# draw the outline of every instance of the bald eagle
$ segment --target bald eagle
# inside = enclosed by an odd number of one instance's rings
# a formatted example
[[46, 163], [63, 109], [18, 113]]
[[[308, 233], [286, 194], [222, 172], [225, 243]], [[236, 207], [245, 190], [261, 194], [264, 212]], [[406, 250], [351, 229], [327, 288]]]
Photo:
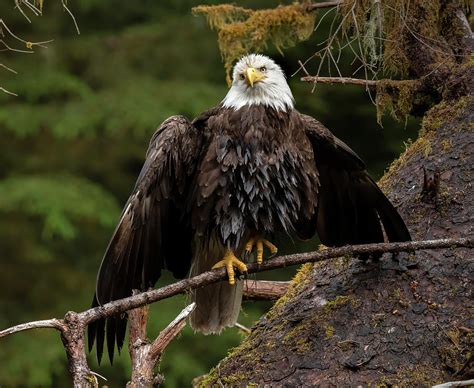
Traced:
[[[317, 234], [321, 242], [328, 246], [382, 242], [385, 236], [390, 241], [408, 241], [410, 235], [401, 217], [368, 174], [364, 162], [346, 145], [315, 119], [295, 110], [293, 97], [282, 70], [273, 60], [263, 55], [251, 54], [240, 59], [234, 68], [232, 86], [221, 103], [190, 121], [184, 116], [173, 116], [163, 122], [151, 139], [143, 167], [106, 251], [99, 270], [93, 306], [130, 296], [133, 289], [145, 290], [154, 286], [164, 269], [171, 271], [175, 277], [193, 276], [217, 267], [226, 267], [229, 279], [194, 291], [191, 298], [198, 304], [190, 319], [190, 324], [196, 330], [206, 334], [215, 333], [236, 323], [242, 299], [242, 282], [235, 280], [235, 270], [246, 273], [245, 254], [256, 250], [256, 261], [262, 263], [264, 245], [273, 255], [278, 250], [268, 239], [277, 231], [308, 239]], [[89, 325], [89, 350], [96, 341], [98, 359], [101, 359], [105, 337], [111, 363], [116, 343], [119, 351], [123, 344], [126, 326], [126, 314], [96, 321]]]

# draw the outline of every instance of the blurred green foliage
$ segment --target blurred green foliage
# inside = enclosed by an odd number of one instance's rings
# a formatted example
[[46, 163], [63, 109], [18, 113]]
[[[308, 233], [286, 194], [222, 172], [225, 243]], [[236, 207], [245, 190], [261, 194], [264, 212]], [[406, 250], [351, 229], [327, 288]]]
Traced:
[[[0, 68], [0, 85], [18, 94], [15, 98], [0, 92], [0, 329], [25, 321], [62, 316], [68, 310], [80, 311], [88, 308], [93, 294], [96, 273], [102, 256], [124, 203], [139, 172], [150, 136], [162, 120], [174, 114], [184, 114], [191, 117], [218, 103], [226, 93], [225, 73], [214, 35], [203, 18], [192, 17], [190, 8], [200, 3], [191, 0], [123, 2], [85, 0], [68, 3], [79, 24], [81, 35], [77, 35], [72, 21], [55, 0], [44, 2], [44, 14], [28, 24], [9, 2], [3, 2], [0, 15], [17, 35], [33, 41], [55, 39], [46, 49], [36, 48], [34, 55], [2, 52], [1, 62], [16, 70], [17, 76]], [[398, 124], [386, 120], [384, 130], [376, 125], [374, 108], [362, 88], [347, 86], [318, 86], [312, 95], [310, 86], [293, 77], [290, 81], [299, 110], [315, 116], [351, 145], [367, 162], [371, 171], [378, 177], [403, 148], [407, 138], [416, 136], [416, 123]], [[0, 386], [69, 386], [66, 359], [58, 334], [47, 331], [33, 331], [2, 339], [0, 343]], [[240, 341], [242, 334], [235, 329], [226, 330], [221, 336], [201, 336], [187, 329], [166, 351], [161, 366], [168, 387], [187, 386], [193, 377], [205, 373], [235, 345]], [[153, 336], [178, 314], [186, 303], [186, 297], [176, 297], [153, 305], [149, 329]], [[325, 37], [317, 35], [281, 56], [274, 48], [267, 51], [282, 65], [289, 77], [297, 68], [297, 60], [309, 57], [315, 50], [316, 43]], [[109, 387], [122, 386], [127, 381], [130, 365], [125, 351], [112, 367], [104, 363], [100, 368], [91, 354], [92, 369], [107, 377]], [[249, 326], [269, 307], [269, 303], [245, 303], [240, 323]], [[241, 6], [258, 8], [279, 5], [273, 1], [238, 1]], [[257, 277], [288, 279], [294, 270], [282, 270]], [[285, 252], [314, 248], [315, 242], [302, 246], [284, 242]], [[165, 275], [158, 285], [174, 281]], [[350, 75], [351, 67], [348, 60], [343, 67]]]

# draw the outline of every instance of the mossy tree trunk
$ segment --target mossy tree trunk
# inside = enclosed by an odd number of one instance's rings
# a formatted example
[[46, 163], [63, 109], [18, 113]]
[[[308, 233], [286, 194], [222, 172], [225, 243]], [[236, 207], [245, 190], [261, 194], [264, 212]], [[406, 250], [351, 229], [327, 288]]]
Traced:
[[[272, 310], [257, 323], [249, 337], [211, 372], [204, 384], [237, 384], [250, 383], [291, 386], [380, 384], [406, 386], [428, 386], [432, 383], [472, 377], [474, 369], [471, 353], [474, 346], [474, 323], [472, 319], [474, 270], [472, 250], [464, 249], [443, 250], [419, 252], [407, 262], [408, 269], [404, 271], [388, 255], [379, 262], [367, 265], [357, 260], [344, 258], [315, 265], [305, 265], [293, 282], [288, 294], [276, 303]], [[443, 105], [432, 110], [425, 121], [432, 124], [394, 165], [383, 182], [383, 187], [406, 221], [414, 239], [429, 239], [472, 235], [474, 228], [472, 176], [474, 168], [474, 139], [468, 123], [472, 123], [474, 102], [472, 98], [464, 98], [453, 106]], [[438, 197], [423, 194], [424, 171], [439, 171], [440, 183]]]
[[[258, 384], [272, 386], [353, 386], [369, 384], [383, 386], [428, 386], [435, 383], [474, 377], [474, 337], [473, 302], [474, 262], [471, 249], [447, 249], [432, 251], [420, 251], [398, 263], [387, 254], [379, 262], [366, 264], [356, 259], [345, 258], [303, 267], [293, 281], [288, 293], [255, 325], [250, 335], [199, 384], [205, 386]], [[441, 1], [445, 36], [439, 37], [440, 47], [428, 47], [413, 35], [400, 37], [405, 47], [411, 77], [420, 78], [429, 67], [434, 71], [423, 80], [423, 87], [418, 90], [414, 107], [424, 115], [420, 136], [392, 166], [380, 183], [405, 220], [415, 240], [465, 236], [474, 234], [473, 186], [474, 155], [472, 77], [472, 67], [466, 54], [473, 51], [472, 35], [464, 16], [455, 2]], [[413, 17], [423, 17], [422, 2], [415, 2]], [[449, 45], [452, 57], [446, 59], [446, 49]], [[441, 48], [444, 59], [440, 61]]]

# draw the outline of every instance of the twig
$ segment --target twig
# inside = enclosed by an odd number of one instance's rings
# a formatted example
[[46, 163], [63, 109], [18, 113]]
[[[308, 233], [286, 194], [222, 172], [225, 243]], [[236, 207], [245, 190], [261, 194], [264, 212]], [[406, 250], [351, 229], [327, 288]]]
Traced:
[[35, 321], [22, 324], [6, 329], [0, 332], [0, 338], [6, 336], [22, 331], [25, 331], [33, 329], [44, 328], [54, 328], [60, 331], [64, 330], [63, 329], [63, 321], [55, 318], [52, 319]]
[[445, 383], [432, 386], [432, 388], [449, 388], [454, 387], [469, 386], [473, 386], [474, 384], [474, 379], [470, 379], [472, 380], [458, 381], [447, 382]]
[[20, 2], [19, 0], [15, 0], [15, 6], [28, 22], [31, 23], [31, 20], [26, 14], [23, 10], [20, 4]]
[[[16, 35], [10, 30], [6, 24], [3, 19], [0, 18], [0, 26], [1, 26], [8, 32], [11, 37], [25, 44], [28, 49], [32, 49], [33, 46], [38, 46], [43, 48], [47, 48], [46, 44], [50, 43], [54, 40], [43, 41], [39, 42], [33, 42], [27, 41], [21, 38]], [[4, 43], [7, 48], [8, 46]]]
[[346, 77], [329, 77], [309, 76], [301, 77], [301, 81], [308, 82], [316, 83], [331, 84], [339, 83], [340, 84], [352, 84], [364, 86], [376, 86], [378, 82], [383, 80], [370, 80], [354, 78]]
[[184, 328], [186, 319], [196, 307], [196, 304], [193, 302], [185, 308], [182, 311], [159, 335], [151, 345], [151, 356], [158, 356], [168, 345], [180, 332]]
[[0, 91], [4, 92], [5, 93], [16, 97], [18, 96], [17, 94], [10, 91], [2, 87], [0, 87]]
[[341, 5], [343, 2], [343, 0], [336, 0], [332, 1], [328, 1], [324, 2], [314, 3], [311, 4], [306, 7], [306, 11], [310, 12], [319, 9], [324, 8], [335, 7]]
[[78, 35], [80, 35], [80, 30], [78, 24], [74, 15], [67, 6], [66, 4], [66, 0], [61, 0], [62, 5], [64, 10], [69, 14], [73, 22], [76, 29]]
[[15, 74], [18, 74], [18, 72], [11, 68], [7, 66], [2, 63], [0, 63], [0, 67], [1, 67]]
[[254, 300], [274, 300], [278, 299], [286, 293], [288, 289], [290, 282], [288, 281], [266, 281], [248, 280], [244, 280], [243, 292], [244, 298]]
[[250, 334], [251, 333], [251, 329], [250, 329], [243, 325], [237, 322], [238, 323], [235, 323], [234, 327], [235, 327], [244, 332], [247, 334]]
[[4, 45], [5, 47], [5, 49], [0, 50], [1, 51], [10, 51], [22, 53], [31, 54], [35, 52], [31, 50], [23, 50], [14, 48], [8, 45], [4, 40], [0, 39], [0, 43]]

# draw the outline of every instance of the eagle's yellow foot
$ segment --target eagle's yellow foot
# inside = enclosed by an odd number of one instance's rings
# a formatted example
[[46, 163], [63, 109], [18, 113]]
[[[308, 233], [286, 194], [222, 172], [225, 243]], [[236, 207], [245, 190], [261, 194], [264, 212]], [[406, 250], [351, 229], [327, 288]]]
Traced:
[[245, 250], [249, 255], [252, 251], [254, 246], [256, 246], [257, 252], [257, 262], [258, 264], [262, 264], [263, 260], [263, 246], [266, 246], [270, 251], [272, 255], [276, 254], [278, 252], [278, 248], [268, 240], [258, 237], [252, 237], [248, 242], [246, 245]]
[[247, 272], [247, 266], [241, 261], [237, 258], [231, 250], [227, 250], [225, 255], [223, 259], [215, 264], [212, 268], [214, 269], [216, 268], [225, 267], [227, 271], [230, 286], [235, 284], [235, 276], [234, 267], [238, 269], [241, 273]]

